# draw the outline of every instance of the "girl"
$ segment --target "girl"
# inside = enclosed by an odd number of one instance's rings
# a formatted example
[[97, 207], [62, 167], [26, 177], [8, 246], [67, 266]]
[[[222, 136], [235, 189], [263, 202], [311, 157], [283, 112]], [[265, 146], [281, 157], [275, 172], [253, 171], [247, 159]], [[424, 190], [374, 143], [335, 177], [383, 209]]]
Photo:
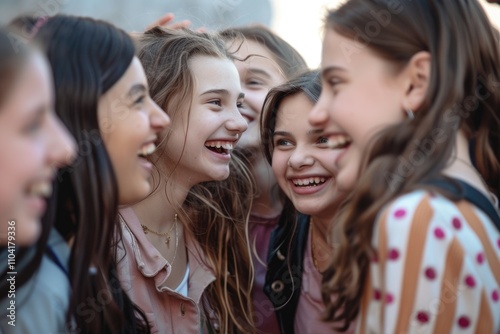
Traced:
[[279, 328], [275, 316], [274, 307], [264, 293], [263, 288], [265, 279], [267, 256], [271, 233], [278, 223], [283, 207], [283, 200], [270, 166], [264, 155], [261, 147], [259, 126], [261, 110], [266, 96], [270, 89], [283, 83], [307, 69], [305, 62], [298, 52], [285, 41], [263, 26], [249, 26], [251, 27], [234, 28], [226, 30], [221, 33], [230, 49], [234, 52], [242, 89], [245, 95], [241, 110], [242, 114], [248, 122], [248, 129], [242, 137], [237, 149], [245, 159], [251, 171], [259, 191], [253, 199], [249, 224], [250, 243], [252, 250], [255, 273], [254, 285], [252, 291], [255, 314], [255, 323], [258, 330], [267, 333], [279, 333]]
[[332, 227], [332, 219], [338, 206], [340, 197], [335, 184], [336, 171], [333, 167], [338, 152], [329, 149], [328, 141], [321, 128], [311, 127], [307, 121], [308, 114], [318, 99], [321, 91], [319, 71], [305, 73], [285, 84], [272, 89], [267, 96], [263, 110], [261, 128], [262, 142], [265, 146], [265, 154], [270, 163], [277, 181], [287, 198], [284, 211], [279, 225], [272, 235], [265, 290], [276, 309], [276, 313], [282, 333], [322, 333], [331, 332], [331, 325], [321, 321], [321, 315], [324, 310], [320, 289], [322, 273], [331, 257], [331, 248], [327, 245], [326, 234]]
[[37, 49], [23, 45], [13, 32], [1, 29], [0, 34], [0, 154], [2, 158], [0, 168], [0, 246], [7, 246], [8, 241], [17, 246], [28, 246], [37, 240], [43, 229], [39, 220], [45, 209], [45, 198], [49, 197], [52, 191], [52, 180], [55, 176], [56, 168], [71, 162], [75, 149], [74, 142], [53, 111], [52, 82], [47, 61]]
[[497, 333], [500, 329], [500, 234], [493, 222], [498, 220], [498, 197], [500, 186], [500, 119], [498, 115], [500, 96], [496, 86], [500, 80], [498, 39], [479, 3], [475, 0], [405, 1], [398, 4], [379, 0], [351, 0], [328, 14], [322, 54], [322, 95], [309, 117], [313, 126], [323, 126], [339, 155], [334, 164], [338, 169], [337, 182], [339, 189], [355, 190], [337, 219], [343, 231], [331, 240], [336, 245], [333, 260], [324, 276], [323, 292], [327, 308], [327, 320], [343, 321], [344, 328], [358, 316], [358, 332], [433, 332], [437, 333], [464, 332]]
[[56, 93], [56, 112], [78, 141], [79, 155], [72, 165], [61, 170], [55, 183], [55, 197], [49, 203], [50, 210], [44, 218], [44, 223], [55, 228], [51, 234], [43, 261], [34, 265], [39, 271], [26, 288], [30, 294], [24, 302], [23, 313], [18, 313], [15, 330], [28, 333], [78, 331], [86, 333], [132, 333], [149, 331], [144, 316], [130, 301], [117, 280], [111, 245], [119, 204], [126, 204], [141, 200], [150, 190], [149, 182], [151, 166], [143, 157], [153, 151], [158, 132], [168, 124], [168, 118], [149, 97], [147, 81], [140, 63], [134, 55], [134, 45], [126, 33], [104, 22], [66, 16], [57, 16], [49, 19], [40, 29], [35, 39], [43, 43], [52, 67]]
[[[233, 208], [240, 194], [232, 193], [232, 201], [225, 202], [209, 191], [215, 187], [202, 185], [206, 181], [224, 180], [229, 176], [232, 151], [247, 125], [239, 111], [243, 98], [237, 71], [223, 42], [215, 36], [182, 30], [168, 30], [157, 27], [145, 33], [140, 40], [139, 57], [143, 63], [151, 86], [152, 97], [171, 117], [173, 126], [162, 134], [160, 147], [151, 158], [154, 165], [153, 179], [154, 191], [144, 200], [131, 207], [120, 210], [124, 239], [123, 258], [119, 264], [120, 278], [124, 285], [130, 286], [129, 295], [145, 312], [152, 325], [152, 331], [162, 333], [197, 333], [201, 331], [240, 332], [252, 331], [250, 297], [251, 273], [244, 212], [237, 217], [228, 216], [229, 212], [243, 211], [250, 205]], [[249, 182], [249, 176], [243, 174], [239, 182]]]

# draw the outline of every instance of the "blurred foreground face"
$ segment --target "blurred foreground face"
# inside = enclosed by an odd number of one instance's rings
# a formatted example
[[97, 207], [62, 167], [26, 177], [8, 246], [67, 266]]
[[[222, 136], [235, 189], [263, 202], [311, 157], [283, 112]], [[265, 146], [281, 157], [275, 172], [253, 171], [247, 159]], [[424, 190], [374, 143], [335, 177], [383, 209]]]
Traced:
[[[75, 154], [75, 144], [65, 128], [56, 116], [53, 107], [53, 87], [48, 63], [37, 51], [28, 60], [24, 68], [13, 85], [6, 101], [0, 108], [0, 241], [0, 245], [5, 245], [9, 241], [15, 241], [16, 245], [28, 245], [35, 242], [41, 231], [40, 218], [46, 207], [46, 199], [52, 194], [52, 181], [58, 168], [71, 162]], [[7, 237], [15, 236], [15, 240]]]

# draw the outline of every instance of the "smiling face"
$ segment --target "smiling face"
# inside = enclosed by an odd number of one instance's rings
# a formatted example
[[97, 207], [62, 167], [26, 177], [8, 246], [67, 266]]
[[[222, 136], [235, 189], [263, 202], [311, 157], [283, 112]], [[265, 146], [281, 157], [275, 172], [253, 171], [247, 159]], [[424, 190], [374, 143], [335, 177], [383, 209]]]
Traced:
[[0, 244], [5, 246], [9, 220], [15, 220], [15, 240], [17, 245], [28, 245], [36, 241], [41, 229], [40, 222], [40, 216], [44, 213], [46, 205], [46, 198], [50, 196], [52, 191], [52, 181], [55, 175], [56, 169], [71, 162], [75, 154], [75, 142], [56, 116], [53, 109], [53, 100], [52, 81], [47, 62], [39, 53], [35, 53], [28, 59], [25, 67], [11, 90], [8, 98], [0, 108], [0, 154], [2, 158], [0, 164]]
[[331, 217], [334, 212], [333, 204], [338, 195], [335, 179], [334, 161], [338, 155], [337, 151], [328, 148], [328, 138], [323, 135], [322, 129], [311, 127], [307, 121], [308, 114], [313, 107], [312, 102], [302, 93], [298, 93], [284, 98], [279, 107], [276, 119], [273, 140], [274, 148], [272, 156], [272, 168], [280, 187], [292, 202], [297, 210], [308, 215]]
[[[194, 87], [190, 104], [190, 110], [179, 110], [180, 117], [176, 117], [167, 137], [162, 153], [168, 170], [176, 170], [176, 178], [185, 180], [191, 186], [197, 183], [214, 180], [225, 180], [229, 175], [229, 164], [231, 157], [231, 152], [241, 135], [247, 128], [247, 123], [240, 113], [239, 108], [243, 100], [243, 94], [240, 86], [238, 73], [232, 61], [208, 56], [195, 56], [189, 60], [189, 68], [194, 80]], [[187, 107], [187, 103], [181, 107]]]
[[279, 66], [273, 58], [272, 54], [267, 48], [252, 40], [245, 40], [235, 55], [238, 60], [234, 61], [240, 77], [242, 90], [245, 96], [241, 110], [242, 114], [248, 122], [248, 130], [244, 133], [238, 147], [249, 148], [258, 147], [260, 143], [259, 127], [260, 121], [260, 116], [265, 98], [269, 90], [285, 82], [286, 80]]
[[120, 205], [131, 204], [140, 200], [147, 196], [151, 190], [150, 178], [152, 169], [152, 164], [144, 158], [155, 150], [159, 132], [170, 123], [170, 119], [156, 104], [151, 98], [149, 94], [146, 76], [138, 58], [134, 57], [129, 67], [122, 77], [99, 99], [98, 109], [99, 125], [102, 137], [112, 163], [118, 183]]
[[[338, 170], [337, 182], [339, 189], [348, 190], [353, 188], [357, 180], [359, 167], [362, 162], [364, 151], [376, 133], [390, 125], [400, 122], [404, 119], [403, 106], [407, 84], [403, 71], [397, 72], [393, 65], [372, 52], [368, 47], [361, 47], [356, 42], [339, 34], [329, 27], [324, 38], [321, 64], [322, 74], [322, 92], [319, 100], [309, 116], [309, 121], [312, 126], [324, 127], [326, 136], [340, 148], [339, 154], [334, 164]], [[348, 55], [346, 50], [356, 50]]]

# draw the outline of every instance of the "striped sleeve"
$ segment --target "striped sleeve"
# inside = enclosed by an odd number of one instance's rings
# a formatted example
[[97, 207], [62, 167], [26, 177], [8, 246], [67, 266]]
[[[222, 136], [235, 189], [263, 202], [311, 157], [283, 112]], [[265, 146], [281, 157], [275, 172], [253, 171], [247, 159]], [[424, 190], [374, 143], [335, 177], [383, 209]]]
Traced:
[[454, 203], [440, 196], [432, 196], [422, 190], [400, 197], [385, 209], [376, 222], [372, 242], [377, 254], [370, 267], [369, 281], [364, 291], [372, 296], [365, 296], [368, 301], [362, 305], [360, 324], [363, 328], [362, 333], [496, 333], [500, 328], [500, 304], [499, 300], [500, 270], [500, 236], [486, 216], [466, 202]]

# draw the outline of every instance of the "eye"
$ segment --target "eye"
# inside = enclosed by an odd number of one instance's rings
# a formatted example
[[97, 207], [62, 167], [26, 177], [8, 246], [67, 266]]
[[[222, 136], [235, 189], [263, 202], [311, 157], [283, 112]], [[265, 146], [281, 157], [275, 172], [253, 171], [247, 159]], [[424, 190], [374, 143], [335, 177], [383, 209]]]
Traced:
[[146, 95], [142, 95], [136, 99], [133, 104], [136, 105], [142, 104], [144, 101], [146, 97]]
[[275, 140], [275, 147], [288, 147], [293, 146], [293, 144], [290, 140], [282, 138]]
[[318, 146], [322, 148], [326, 148], [328, 147], [329, 139], [326, 137], [319, 137], [317, 141]]
[[40, 110], [41, 111], [36, 112], [36, 116], [24, 127], [23, 131], [28, 134], [33, 134], [37, 132], [37, 131], [41, 129], [43, 122], [44, 112]]
[[243, 107], [243, 102], [242, 101], [238, 101], [237, 104], [236, 103], [238, 109], [239, 109]]
[[210, 104], [216, 105], [220, 107], [222, 104], [220, 99], [214, 99], [207, 102]]

